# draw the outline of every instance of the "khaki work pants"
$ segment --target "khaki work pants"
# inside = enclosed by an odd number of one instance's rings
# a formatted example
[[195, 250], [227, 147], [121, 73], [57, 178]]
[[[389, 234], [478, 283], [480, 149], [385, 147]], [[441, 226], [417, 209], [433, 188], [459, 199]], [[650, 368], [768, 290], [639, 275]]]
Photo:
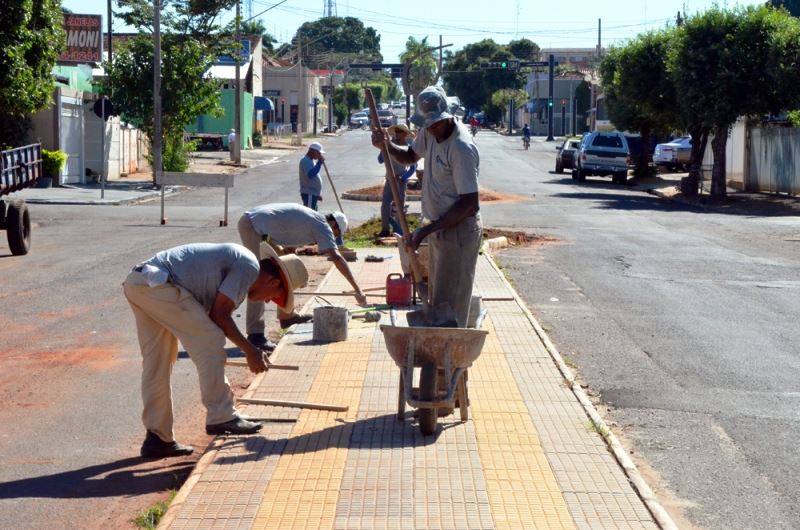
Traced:
[[[255, 230], [250, 219], [243, 215], [239, 220], [237, 226], [243, 246], [255, 254], [260, 260], [260, 251], [259, 247], [263, 240], [263, 236]], [[266, 302], [250, 302], [249, 299], [246, 303], [246, 330], [247, 334], [263, 334], [265, 331], [265, 326], [264, 315]], [[276, 306], [276, 308], [279, 320], [285, 320], [294, 315], [294, 311], [287, 312]], [[279, 256], [285, 254], [282, 247], [269, 241], [266, 241], [276, 252]]]
[[224, 370], [226, 358], [224, 332], [211, 320], [203, 306], [185, 289], [170, 282], [151, 288], [140, 273], [132, 271], [122, 285], [135, 317], [142, 358], [142, 374], [141, 389], [143, 404], [142, 420], [146, 429], [153, 432], [166, 442], [174, 441], [172, 396], [170, 379], [173, 367], [177, 359], [177, 340], [181, 341], [198, 371], [201, 400], [207, 410], [206, 424], [211, 425], [231, 421], [235, 415], [234, 398]]
[[449, 303], [456, 314], [459, 327], [465, 327], [468, 320], [477, 259], [482, 241], [482, 226], [479, 214], [464, 220], [455, 226], [435, 232], [424, 240], [428, 242], [430, 251], [429, 274], [429, 302], [432, 307], [445, 302]]

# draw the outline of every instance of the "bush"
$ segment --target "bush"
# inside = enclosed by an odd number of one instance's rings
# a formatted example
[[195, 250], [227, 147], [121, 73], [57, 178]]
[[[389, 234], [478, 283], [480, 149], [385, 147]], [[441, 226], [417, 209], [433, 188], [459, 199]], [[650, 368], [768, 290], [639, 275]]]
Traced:
[[[162, 170], [166, 172], [184, 172], [189, 167], [190, 159], [190, 153], [197, 150], [198, 141], [193, 141], [185, 142], [182, 134], [172, 137], [164, 136], [162, 159]], [[152, 166], [153, 162], [152, 142], [151, 145], [151, 150], [147, 157], [148, 161]]]
[[68, 158], [68, 154], [58, 150], [53, 151], [42, 149], [42, 164], [44, 176], [53, 178], [55, 180], [57, 179], [64, 167]]
[[254, 132], [253, 137], [253, 146], [256, 147], [261, 147], [263, 144], [263, 138], [261, 133], [259, 132]]

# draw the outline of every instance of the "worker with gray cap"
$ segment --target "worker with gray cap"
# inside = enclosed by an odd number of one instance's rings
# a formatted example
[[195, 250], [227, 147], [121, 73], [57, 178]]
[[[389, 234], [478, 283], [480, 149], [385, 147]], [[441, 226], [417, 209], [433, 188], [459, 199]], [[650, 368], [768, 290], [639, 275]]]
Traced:
[[303, 205], [316, 211], [318, 202], [322, 200], [321, 194], [322, 188], [322, 181], [319, 173], [325, 160], [323, 156], [325, 152], [322, 146], [319, 142], [314, 142], [309, 145], [307, 153], [301, 160], [299, 164], [299, 179], [301, 200]]
[[[430, 253], [428, 297], [431, 307], [447, 302], [455, 311], [459, 326], [464, 327], [468, 318], [477, 257], [482, 240], [482, 229], [479, 212], [479, 190], [478, 186], [479, 154], [467, 128], [455, 119], [448, 106], [446, 94], [440, 87], [429, 86], [416, 96], [416, 112], [409, 120], [420, 129], [410, 149], [387, 141], [389, 155], [402, 164], [411, 165], [421, 158], [425, 159], [422, 187], [422, 212], [424, 221], [407, 239], [407, 244], [415, 251], [423, 240], [428, 240]], [[384, 145], [385, 138], [375, 130], [372, 137], [372, 144], [379, 148]]]
[[[347, 228], [347, 219], [343, 213], [337, 211], [325, 216], [307, 207], [291, 203], [275, 203], [255, 207], [245, 212], [238, 222], [238, 229], [242, 243], [247, 248], [252, 250], [265, 243], [269, 245], [280, 255], [286, 255], [287, 249], [304, 245], [317, 244], [319, 254], [326, 254], [340, 272], [354, 289], [354, 296], [359, 304], [366, 305], [366, 298], [357, 283], [345, 259], [337, 249]], [[247, 339], [252, 342], [269, 351], [274, 351], [275, 345], [265, 337], [264, 302], [254, 301], [247, 304], [246, 319]], [[310, 321], [312, 316], [295, 313], [293, 306], [284, 308], [278, 307], [278, 317], [282, 328], [287, 328], [291, 325]]]

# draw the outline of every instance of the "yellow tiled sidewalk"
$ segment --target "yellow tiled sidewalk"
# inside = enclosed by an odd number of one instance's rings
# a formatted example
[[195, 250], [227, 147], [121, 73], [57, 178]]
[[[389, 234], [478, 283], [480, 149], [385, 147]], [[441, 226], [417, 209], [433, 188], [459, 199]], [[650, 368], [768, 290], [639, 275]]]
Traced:
[[[307, 401], [350, 406], [346, 413], [249, 405], [244, 411], [249, 415], [297, 421], [267, 423], [259, 435], [219, 437], [176, 498], [159, 528], [186, 529], [610, 529], [659, 528], [562, 376], [525, 311], [489, 256], [483, 255], [477, 265], [475, 293], [484, 297], [489, 314], [482, 327], [489, 332], [481, 355], [469, 371], [470, 421], [461, 424], [456, 413], [440, 420], [436, 436], [421, 436], [409, 407], [404, 421], [396, 420], [399, 371], [388, 354], [378, 324], [351, 320], [347, 341], [323, 344], [312, 341], [312, 325], [297, 326], [283, 339], [272, 361], [301, 366], [298, 372], [271, 372], [257, 378], [248, 391], [248, 397]], [[382, 263], [355, 262], [350, 266], [362, 287], [382, 286], [389, 272], [399, 272], [397, 254]], [[325, 291], [348, 290], [350, 285], [333, 269], [320, 288]], [[370, 249], [373, 254], [390, 255], [393, 251]]]

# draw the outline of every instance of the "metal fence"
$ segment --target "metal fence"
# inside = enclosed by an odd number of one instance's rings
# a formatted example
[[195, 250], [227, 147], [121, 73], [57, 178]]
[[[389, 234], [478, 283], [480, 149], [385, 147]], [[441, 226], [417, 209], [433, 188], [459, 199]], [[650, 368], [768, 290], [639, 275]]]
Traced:
[[745, 188], [754, 191], [800, 195], [800, 129], [792, 128], [753, 128], [751, 132], [751, 141], [749, 170], [745, 176]]

